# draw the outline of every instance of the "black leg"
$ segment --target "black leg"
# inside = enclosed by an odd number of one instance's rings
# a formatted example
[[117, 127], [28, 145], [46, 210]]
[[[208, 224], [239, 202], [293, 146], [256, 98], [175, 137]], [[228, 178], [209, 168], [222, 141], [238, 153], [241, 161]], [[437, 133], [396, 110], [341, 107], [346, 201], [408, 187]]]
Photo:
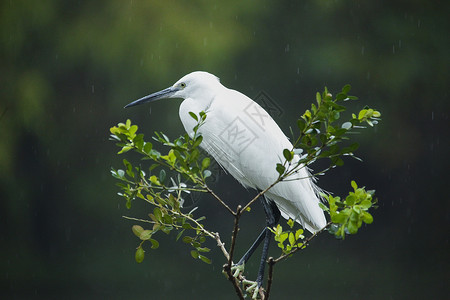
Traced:
[[273, 234], [271, 231], [266, 228], [265, 232], [265, 236], [262, 253], [261, 258], [260, 265], [256, 281], [258, 286], [258, 289], [262, 284], [262, 283], [264, 276], [265, 267], [267, 259], [270, 242], [272, 238]]
[[260, 198], [263, 205], [266, 217], [266, 226], [249, 249], [239, 261], [236, 265], [240, 265], [247, 262], [248, 260], [262, 241], [264, 240], [263, 249], [260, 265], [258, 273], [257, 280], [256, 279], [259, 288], [261, 286], [264, 275], [265, 266], [268, 254], [269, 247], [273, 234], [268, 228], [275, 226], [278, 222], [280, 218], [281, 214], [279, 210], [274, 202], [265, 198]]
[[266, 215], [266, 221], [265, 236], [260, 264], [256, 282], [257, 282], [259, 288], [262, 283], [264, 275], [265, 266], [267, 259], [270, 242], [274, 234], [267, 228], [271, 228], [276, 225], [279, 221], [281, 214], [278, 208], [274, 202], [265, 198], [262, 201], [262, 202]]
[[259, 245], [263, 240], [265, 238], [266, 232], [266, 228], [264, 228], [260, 234], [249, 249], [247, 251], [239, 261], [237, 264], [238, 265], [245, 264]]

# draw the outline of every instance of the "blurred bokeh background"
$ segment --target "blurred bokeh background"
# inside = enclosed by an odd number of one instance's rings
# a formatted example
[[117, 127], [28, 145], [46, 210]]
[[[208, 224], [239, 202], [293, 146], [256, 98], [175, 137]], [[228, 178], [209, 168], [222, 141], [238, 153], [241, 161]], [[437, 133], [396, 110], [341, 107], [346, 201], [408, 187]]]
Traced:
[[[225, 86], [236, 89], [253, 98], [263, 91], [280, 109], [275, 119], [286, 133], [325, 85], [334, 93], [348, 82], [353, 86], [352, 93], [361, 99], [351, 106], [355, 111], [367, 104], [381, 111], [383, 120], [377, 128], [366, 130], [355, 139], [362, 145], [357, 155], [364, 159], [363, 163], [351, 160], [319, 179], [319, 186], [340, 196], [350, 191], [350, 179], [377, 191], [379, 209], [374, 212], [374, 223], [342, 242], [324, 233], [309, 248], [276, 267], [272, 299], [449, 299], [449, 202], [448, 198], [449, 142], [449, 1], [443, 1], [170, 1], [2, 1], [0, 5], [0, 256], [1, 296], [8, 299], [234, 299], [234, 291], [221, 273], [224, 258], [211, 240], [213, 264], [209, 265], [191, 259], [188, 246], [175, 241], [175, 235], [160, 236], [160, 249], [148, 251], [143, 264], [134, 263], [134, 252], [139, 240], [130, 232], [133, 223], [121, 217], [145, 214], [146, 206], [137, 204], [128, 212], [110, 173], [111, 166], [120, 167], [122, 158], [116, 155], [118, 149], [108, 140], [110, 127], [129, 118], [149, 137], [155, 131], [163, 131], [173, 138], [184, 132], [178, 117], [179, 99], [123, 110], [124, 105], [137, 98], [166, 87], [191, 71], [204, 70], [218, 75]], [[232, 219], [209, 197], [198, 196], [195, 200], [211, 229], [226, 237], [232, 229]], [[244, 252], [263, 226], [264, 216], [258, 204], [243, 221], [239, 241], [238, 256]], [[254, 194], [242, 188], [229, 176], [222, 175], [212, 187], [234, 207]], [[250, 279], [256, 273], [259, 257], [254, 257], [247, 267]], [[279, 251], [272, 246], [272, 256]]]

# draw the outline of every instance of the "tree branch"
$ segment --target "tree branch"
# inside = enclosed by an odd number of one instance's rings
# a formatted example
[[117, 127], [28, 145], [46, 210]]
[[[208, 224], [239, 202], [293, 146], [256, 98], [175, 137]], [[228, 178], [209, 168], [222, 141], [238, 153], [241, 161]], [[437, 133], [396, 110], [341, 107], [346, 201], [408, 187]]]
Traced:
[[204, 184], [204, 188], [221, 204], [234, 216], [236, 216], [237, 213], [232, 210], [217, 194], [215, 194], [213, 190], [209, 188], [206, 184]]
[[232, 284], [239, 299], [241, 300], [245, 300], [244, 295], [241, 288], [240, 288], [236, 278], [234, 278], [231, 272], [231, 268], [228, 264], [224, 264], [223, 267], [228, 279]]
[[269, 257], [268, 262], [268, 275], [267, 288], [265, 294], [265, 300], [268, 300], [270, 295], [271, 287], [273, 280], [273, 271], [274, 261], [273, 257]]
[[217, 243], [217, 245], [222, 251], [227, 260], [229, 260], [230, 255], [229, 254], [225, 247], [225, 245], [221, 240], [219, 234], [220, 233], [215, 233], [215, 239]]
[[231, 243], [229, 252], [228, 265], [231, 270], [232, 263], [232, 261], [234, 254], [235, 246], [237, 234], [239, 230], [239, 220], [241, 213], [242, 209], [240, 205], [238, 205], [235, 216], [234, 225], [232, 235]]
[[249, 206], [254, 203], [257, 199], [263, 195], [270, 189], [279, 182], [280, 182], [280, 178], [277, 179], [277, 180], [268, 187], [262, 191], [261, 191], [251, 200], [243, 207], [239, 213], [240, 214], [242, 214], [242, 212], [246, 211]]

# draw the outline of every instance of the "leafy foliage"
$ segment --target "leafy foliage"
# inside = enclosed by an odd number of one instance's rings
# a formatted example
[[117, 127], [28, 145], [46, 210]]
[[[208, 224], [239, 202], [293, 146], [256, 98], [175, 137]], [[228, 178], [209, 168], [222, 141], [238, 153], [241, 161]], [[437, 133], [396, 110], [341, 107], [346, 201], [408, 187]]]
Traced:
[[346, 234], [356, 234], [363, 223], [370, 224], [373, 222], [373, 216], [367, 211], [373, 207], [375, 202], [373, 198], [375, 191], [371, 190], [367, 191], [363, 188], [358, 187], [355, 181], [351, 181], [351, 185], [354, 191], [349, 193], [349, 195], [342, 201], [340, 197], [329, 195], [323, 195], [328, 202], [329, 208], [322, 204], [323, 209], [330, 214], [333, 225], [331, 226], [329, 231], [337, 237], [344, 239]]
[[282, 251], [283, 254], [289, 255], [295, 249], [304, 247], [304, 245], [301, 241], [305, 238], [303, 234], [304, 233], [303, 229], [298, 229], [293, 232], [293, 228], [295, 223], [291, 218], [287, 222], [289, 229], [288, 231], [283, 231], [283, 227], [279, 224], [273, 228], [269, 228], [274, 234], [274, 239], [278, 242], [278, 246]]
[[[202, 112], [199, 116], [193, 115], [194, 119], [199, 122], [194, 129], [194, 135], [191, 139], [187, 134], [172, 142], [164, 133], [156, 133], [154, 140], [171, 148], [165, 155], [153, 149], [153, 143], [145, 142], [143, 134], [137, 134], [138, 126], [132, 125], [130, 119], [111, 128], [111, 138], [116, 141], [121, 150], [117, 154], [122, 154], [132, 150], [142, 155], [144, 160], [149, 160], [153, 161], [148, 170], [148, 175], [142, 170], [141, 166], [135, 167], [127, 160], [123, 160], [124, 169], [111, 170], [112, 176], [119, 180], [118, 186], [123, 190], [118, 194], [126, 199], [127, 208], [131, 208], [132, 202], [136, 198], [144, 200], [153, 207], [148, 220], [131, 219], [151, 224], [150, 229], [145, 229], [139, 225], [134, 225], [131, 230], [141, 241], [136, 252], [136, 260], [139, 264], [144, 258], [143, 243], [147, 242], [151, 243], [151, 248], [156, 249], [160, 246], [154, 236], [158, 231], [167, 234], [173, 231], [178, 231], [176, 241], [183, 236], [182, 241], [192, 246], [191, 255], [207, 263], [212, 261], [201, 253], [208, 253], [210, 249], [202, 246], [208, 235], [213, 236], [200, 223], [205, 217], [195, 218], [193, 214], [197, 207], [186, 213], [182, 211], [183, 195], [192, 191], [205, 192], [205, 179], [212, 174], [208, 169], [210, 165], [210, 158], [206, 157], [200, 160], [200, 152], [198, 148], [202, 140], [201, 136], [197, 134], [198, 127], [206, 120], [206, 114]], [[167, 171], [174, 171], [177, 175], [176, 180], [172, 177], [167, 181]], [[183, 235], [187, 232], [191, 232], [192, 236]], [[181, 181], [181, 177], [191, 185]]]
[[[328, 169], [344, 165], [343, 156], [349, 156], [357, 158], [354, 153], [358, 148], [360, 144], [354, 142], [344, 147], [340, 147], [339, 144], [345, 141], [349, 141], [349, 134], [352, 130], [366, 128], [360, 124], [366, 123], [371, 126], [377, 125], [381, 112], [367, 107], [363, 109], [357, 114], [352, 114], [352, 118], [342, 123], [339, 123], [341, 116], [346, 110], [344, 102], [358, 99], [357, 97], [349, 95], [351, 89], [351, 85], [345, 85], [339, 93], [334, 97], [329, 93], [327, 88], [321, 93], [316, 94], [316, 104], [311, 104], [311, 109], [306, 111], [297, 122], [299, 133], [293, 144], [293, 149], [286, 149], [282, 152], [286, 160], [285, 164], [277, 164], [276, 169], [282, 179], [290, 175], [299, 168], [311, 164], [320, 159], [330, 159], [329, 167], [322, 171], [316, 172], [316, 175], [324, 174]], [[296, 163], [291, 164], [295, 154], [299, 154], [300, 158]]]

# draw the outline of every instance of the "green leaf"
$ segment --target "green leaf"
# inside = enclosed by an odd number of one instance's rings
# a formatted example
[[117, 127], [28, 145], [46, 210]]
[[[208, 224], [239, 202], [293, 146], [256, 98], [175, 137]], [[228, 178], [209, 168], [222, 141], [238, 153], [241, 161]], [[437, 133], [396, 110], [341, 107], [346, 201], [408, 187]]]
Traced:
[[191, 147], [196, 148], [200, 145], [201, 141], [202, 143], [203, 138], [202, 136], [198, 136], [195, 140], [193, 146]]
[[126, 205], [127, 209], [130, 209], [131, 207], [131, 199], [127, 199]]
[[293, 158], [294, 153], [291, 151], [287, 149], [284, 149], [283, 152], [283, 154], [285, 158], [287, 161], [291, 161]]
[[360, 204], [360, 205], [363, 209], [367, 209], [371, 207], [372, 206], [372, 202], [369, 200], [363, 200]]
[[161, 222], [162, 218], [162, 214], [160, 209], [161, 208], [155, 207], [153, 211], [153, 215], [154, 215], [156, 220], [160, 222]]
[[211, 158], [207, 157], [203, 159], [202, 164], [202, 169], [205, 169], [209, 167], [210, 163], [210, 159]]
[[338, 93], [336, 96], [336, 101], [341, 101], [346, 99], [347, 97], [347, 95], [346, 94], [341, 92], [342, 93]]
[[364, 109], [360, 111], [358, 115], [358, 119], [361, 121], [365, 116], [367, 112], [367, 111], [368, 110]]
[[189, 236], [184, 236], [182, 239], [183, 242], [189, 244], [193, 241], [193, 238]]
[[151, 230], [145, 230], [143, 231], [142, 231], [139, 237], [142, 240], [149, 240], [151, 237], [153, 233], [153, 231]]
[[132, 149], [134, 148], [131, 146], [125, 146], [117, 153], [120, 154], [127, 152]]
[[291, 227], [289, 228], [293, 228], [293, 227], [295, 223], [291, 218], [287, 221], [287, 224]]
[[351, 90], [351, 86], [350, 84], [346, 84], [342, 89], [342, 93], [346, 94]]
[[153, 239], [149, 239], [149, 241], [150, 241], [152, 245], [151, 248], [153, 249], [157, 249], [159, 246], [159, 242], [157, 240]]
[[198, 117], [195, 113], [191, 112], [189, 112], [189, 114], [194, 120], [198, 122]]
[[194, 250], [190, 250], [192, 251], [190, 252], [192, 257], [196, 259], [199, 258], [199, 254], [198, 251]]
[[351, 206], [355, 204], [357, 200], [357, 198], [352, 192], [351, 194], [347, 196], [345, 201], [348, 206]]
[[286, 232], [284, 232], [278, 236], [278, 240], [276, 241], [280, 241], [278, 242], [283, 243], [288, 237], [288, 233]]
[[176, 239], [176, 241], [178, 241], [184, 232], [184, 230], [182, 230], [177, 234]]
[[363, 212], [362, 217], [362, 221], [367, 224], [371, 224], [373, 221], [373, 217], [370, 213], [366, 212]]
[[210, 252], [211, 249], [210, 249], [206, 247], [198, 247], [197, 250], [199, 252]]
[[143, 227], [142, 227], [139, 225], [133, 225], [132, 228], [133, 233], [138, 237], [140, 237], [142, 232], [144, 231]]
[[305, 128], [306, 125], [304, 120], [302, 119], [298, 119], [297, 121], [297, 125], [301, 133], [302, 132], [303, 132]]
[[[182, 223], [182, 228], [187, 229], [193, 229], [192, 225], [189, 223], [184, 223], [183, 225]], [[193, 238], [187, 237], [191, 239]], [[189, 242], [190, 244], [190, 241]]]
[[276, 167], [277, 172], [281, 175], [280, 176], [285, 172], [285, 168], [282, 164], [278, 163]]
[[306, 110], [302, 117], [304, 120], [310, 120], [311, 118], [311, 112], [308, 110]]
[[153, 174], [150, 178], [150, 182], [155, 185], [159, 185], [157, 186], [161, 185], [159, 181], [158, 182], [158, 178], [154, 175]]
[[293, 233], [291, 231], [289, 234], [289, 242], [291, 246], [295, 244], [295, 237]]
[[316, 100], [319, 105], [320, 105], [321, 101], [322, 101], [321, 96], [321, 95], [318, 91], [316, 94]]
[[141, 246], [139, 246], [136, 251], [135, 254], [135, 259], [137, 263], [142, 263], [144, 259], [145, 255], [145, 252]]
[[149, 154], [152, 149], [153, 145], [152, 147], [152, 143], [149, 142], [145, 142], [143, 149], [143, 151], [147, 154]]
[[161, 183], [165, 181], [166, 175], [166, 173], [164, 169], [161, 169], [160, 172], [159, 176], [159, 180]]
[[356, 234], [358, 230], [357, 224], [356, 223], [351, 221], [350, 223], [349, 221], [347, 228], [349, 233], [352, 234]]
[[204, 172], [203, 170], [203, 174], [204, 178], [207, 178], [211, 176], [212, 175], [211, 171], [207, 170], [205, 170]]
[[347, 130], [351, 129], [353, 125], [352, 124], [351, 122], [346, 122], [342, 124], [341, 127], [342, 128]]
[[295, 233], [295, 239], [298, 240], [298, 239], [302, 239], [305, 237], [303, 236], [304, 230], [302, 229], [298, 229]]
[[136, 135], [133, 139], [134, 146], [139, 150], [142, 151], [144, 144], [143, 138], [144, 136], [143, 134], [140, 134]]
[[202, 255], [198, 255], [198, 259], [199, 258], [204, 262], [208, 264], [211, 264], [211, 260], [208, 258]]
[[335, 156], [331, 158], [332, 163], [337, 166], [340, 166], [344, 165], [344, 161], [339, 156]]
[[348, 215], [345, 215], [347, 214], [341, 212], [341, 213], [332, 214], [331, 219], [332, 222], [337, 224], [341, 224], [345, 223], [346, 219], [347, 219]]
[[323, 203], [319, 202], [319, 207], [324, 211], [329, 211], [329, 208], [325, 205]]

